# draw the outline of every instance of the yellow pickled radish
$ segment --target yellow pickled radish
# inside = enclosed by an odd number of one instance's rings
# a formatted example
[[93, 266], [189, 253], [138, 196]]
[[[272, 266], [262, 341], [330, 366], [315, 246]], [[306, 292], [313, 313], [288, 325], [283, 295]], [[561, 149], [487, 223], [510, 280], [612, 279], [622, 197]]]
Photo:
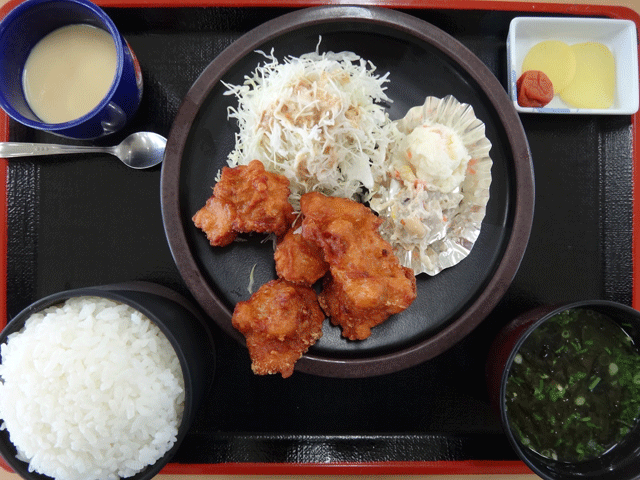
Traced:
[[556, 40], [547, 40], [538, 43], [531, 48], [525, 57], [523, 63], [522, 71], [535, 70], [544, 72], [552, 82], [555, 93], [561, 93], [573, 79], [576, 71], [576, 60], [574, 51], [569, 45], [562, 41]]
[[612, 52], [605, 45], [595, 42], [587, 42], [576, 44], [571, 46], [576, 58], [576, 73], [573, 81], [559, 94], [563, 101], [577, 108], [605, 109], [611, 107], [614, 101], [615, 89], [615, 62]]

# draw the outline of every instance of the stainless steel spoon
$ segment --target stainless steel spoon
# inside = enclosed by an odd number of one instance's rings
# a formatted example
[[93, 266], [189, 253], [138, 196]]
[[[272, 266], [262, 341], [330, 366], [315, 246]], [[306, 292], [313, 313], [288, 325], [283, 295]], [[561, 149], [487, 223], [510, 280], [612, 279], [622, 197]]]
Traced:
[[162, 162], [167, 139], [153, 132], [137, 132], [128, 136], [118, 146], [107, 147], [49, 144], [10, 142], [0, 142], [0, 158], [8, 158], [28, 156], [50, 155], [76, 153], [108, 153], [117, 157], [126, 165], [135, 169], [142, 169], [151, 167]]

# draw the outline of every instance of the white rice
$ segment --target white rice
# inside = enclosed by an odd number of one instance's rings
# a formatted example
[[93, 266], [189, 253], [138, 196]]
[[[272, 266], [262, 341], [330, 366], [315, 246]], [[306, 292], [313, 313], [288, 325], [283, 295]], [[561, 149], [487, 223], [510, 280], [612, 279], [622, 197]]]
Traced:
[[184, 406], [184, 380], [177, 356], [169, 341], [156, 325], [143, 315], [127, 305], [96, 297], [79, 297], [30, 316], [22, 330], [11, 335], [1, 349], [0, 380], [0, 418], [18, 452], [18, 458], [29, 463], [29, 469], [61, 480], [81, 480], [113, 479], [132, 476], [163, 456], [174, 445]]

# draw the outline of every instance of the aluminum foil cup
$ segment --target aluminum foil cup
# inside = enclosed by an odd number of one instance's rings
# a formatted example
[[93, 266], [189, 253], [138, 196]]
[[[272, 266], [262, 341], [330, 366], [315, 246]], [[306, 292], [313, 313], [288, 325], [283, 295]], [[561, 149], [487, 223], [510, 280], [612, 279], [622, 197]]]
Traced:
[[[391, 243], [402, 265], [413, 269], [416, 275], [423, 273], [435, 275], [444, 269], [455, 265], [468, 256], [479, 235], [490, 193], [492, 160], [489, 154], [492, 145], [485, 134], [485, 124], [477, 118], [471, 105], [460, 103], [453, 95], [444, 98], [428, 97], [423, 105], [411, 108], [404, 117], [396, 122], [398, 139], [388, 151], [388, 162], [390, 166], [387, 179], [373, 196], [369, 206], [386, 220], [381, 227], [382, 236]], [[470, 157], [454, 171], [455, 183], [448, 178], [441, 179], [409, 178], [401, 172], [403, 168], [408, 168], [404, 138], [423, 125], [433, 126], [443, 125], [456, 132]]]

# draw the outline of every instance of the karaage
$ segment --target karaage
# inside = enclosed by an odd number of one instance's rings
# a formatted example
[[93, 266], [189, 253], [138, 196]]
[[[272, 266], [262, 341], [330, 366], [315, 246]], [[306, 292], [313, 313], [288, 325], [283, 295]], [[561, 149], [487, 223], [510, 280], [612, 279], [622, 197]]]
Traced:
[[322, 335], [322, 326], [325, 316], [318, 303], [315, 291], [307, 286], [293, 284], [282, 279], [277, 279], [264, 284], [248, 300], [237, 303], [232, 317], [232, 325], [245, 336], [248, 350], [252, 361], [252, 369], [255, 374], [262, 375], [280, 373], [284, 379], [291, 376], [296, 362]]
[[278, 240], [274, 255], [276, 271], [279, 277], [294, 283], [311, 286], [326, 274], [329, 268], [328, 263], [324, 260], [321, 248], [315, 244], [304, 239], [299, 229], [298, 225], [294, 225], [284, 236]]
[[231, 167], [223, 167], [220, 178], [213, 190], [213, 194], [206, 203], [192, 218], [195, 225], [206, 233], [207, 238], [212, 246], [225, 246], [232, 242], [239, 233], [257, 232], [262, 233], [274, 233], [279, 236], [285, 233], [295, 218], [292, 207], [288, 200], [290, 193], [288, 180], [282, 175], [266, 172], [262, 163], [256, 159], [245, 166]]
[[416, 297], [416, 280], [412, 270], [402, 266], [393, 252], [391, 245], [382, 238], [378, 229], [382, 221], [366, 206], [344, 198], [328, 197], [315, 191], [301, 196], [301, 210], [304, 216], [302, 227], [303, 237], [321, 248], [330, 267], [330, 276], [325, 277], [323, 289], [318, 298], [321, 306], [334, 325], [341, 326], [343, 336], [352, 340], [362, 340], [371, 335], [371, 328], [383, 322], [391, 315], [405, 310]]

